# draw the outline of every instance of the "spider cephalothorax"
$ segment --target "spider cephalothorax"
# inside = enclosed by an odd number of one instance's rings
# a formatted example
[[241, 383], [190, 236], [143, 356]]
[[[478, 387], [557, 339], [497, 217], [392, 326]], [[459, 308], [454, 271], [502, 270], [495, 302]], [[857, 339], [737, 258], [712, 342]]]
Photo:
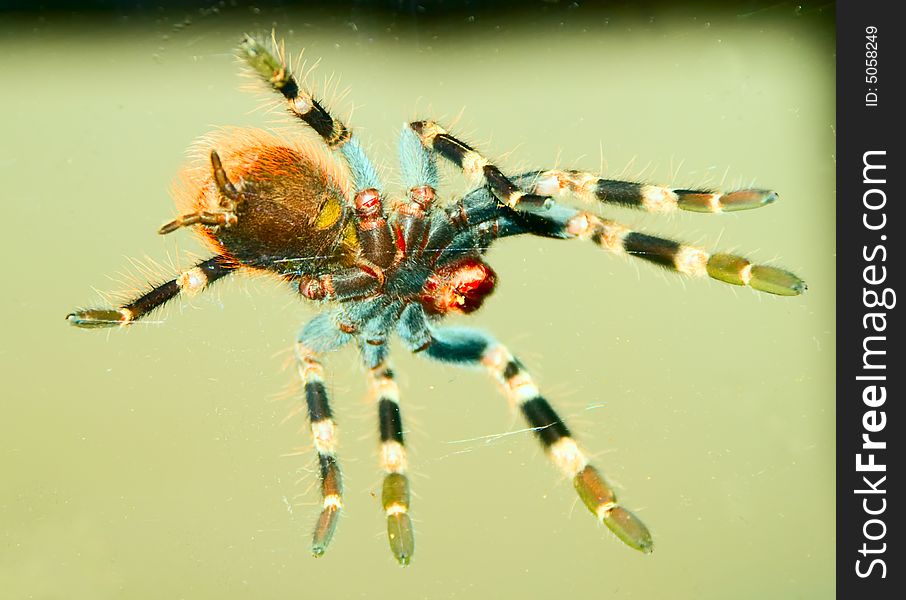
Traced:
[[[478, 330], [438, 326], [445, 314], [475, 312], [494, 288], [497, 276], [483, 258], [488, 248], [499, 239], [519, 235], [588, 240], [606, 251], [638, 257], [689, 276], [706, 277], [779, 295], [798, 295], [806, 285], [789, 271], [751, 263], [741, 256], [708, 252], [667, 239], [652, 236], [555, 201], [554, 196], [569, 192], [584, 199], [662, 213], [677, 210], [718, 212], [756, 208], [774, 202], [776, 193], [751, 188], [729, 192], [681, 189], [609, 179], [577, 171], [543, 170], [509, 175], [433, 121], [416, 121], [405, 126], [400, 139], [401, 199], [388, 201], [376, 172], [353, 133], [298, 84], [281, 53], [248, 36], [240, 44], [240, 55], [253, 71], [284, 97], [289, 112], [312, 128], [344, 164], [338, 164], [309, 145], [252, 130], [223, 130], [200, 141], [199, 160], [185, 172], [176, 197], [181, 215], [160, 229], [165, 234], [192, 225], [214, 252], [214, 256], [116, 309], [82, 309], [67, 316], [72, 325], [88, 328], [130, 324], [183, 292], [194, 293], [238, 269], [270, 272], [295, 285], [302, 296], [330, 307], [303, 328], [294, 347], [319, 462], [322, 506], [313, 537], [313, 552], [322, 555], [332, 538], [343, 503], [341, 474], [336, 456], [336, 429], [323, 380], [322, 355], [353, 341], [359, 348], [380, 418], [381, 465], [385, 473], [382, 497], [392, 552], [399, 562], [407, 565], [415, 548], [409, 512], [409, 485], [398, 389], [388, 362], [387, 338], [395, 333], [411, 351], [448, 363], [483, 366], [499, 381], [508, 400], [518, 407], [558, 468], [571, 479], [582, 502], [626, 544], [647, 553], [654, 548], [650, 533], [637, 517], [617, 503], [615, 494], [579, 447], [567, 427], [540, 392], [522, 363], [491, 337]], [[449, 161], [482, 183], [459, 200], [443, 202], [438, 199], [437, 156]]]

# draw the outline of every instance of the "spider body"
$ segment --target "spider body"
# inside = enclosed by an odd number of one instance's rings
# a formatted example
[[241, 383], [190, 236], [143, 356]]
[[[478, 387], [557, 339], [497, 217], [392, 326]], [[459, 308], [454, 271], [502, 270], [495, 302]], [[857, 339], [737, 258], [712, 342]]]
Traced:
[[[290, 113], [313, 129], [344, 166], [325, 158], [309, 146], [250, 130], [225, 130], [202, 140], [198, 161], [185, 172], [176, 195], [180, 216], [159, 229], [164, 234], [192, 226], [206, 241], [215, 255], [117, 308], [83, 309], [66, 316], [75, 327], [91, 328], [130, 324], [181, 293], [192, 294], [238, 270], [268, 271], [295, 285], [301, 295], [328, 308], [302, 328], [294, 348], [319, 465], [321, 508], [311, 543], [315, 556], [323, 553], [332, 539], [343, 504], [342, 478], [337, 455], [336, 427], [324, 383], [322, 356], [351, 342], [358, 347], [378, 413], [381, 467], [385, 473], [382, 496], [392, 554], [402, 564], [408, 564], [415, 549], [409, 510], [409, 485], [399, 393], [389, 361], [387, 340], [395, 333], [410, 351], [450, 364], [483, 367], [497, 380], [506, 399], [521, 412], [555, 465], [570, 479], [585, 506], [628, 546], [649, 553], [654, 546], [647, 527], [623, 506], [520, 362], [507, 348], [480, 330], [439, 326], [445, 314], [475, 312], [494, 289], [498, 276], [484, 259], [487, 249], [500, 239], [519, 235], [586, 240], [608, 252], [638, 257], [686, 275], [704, 277], [780, 295], [798, 295], [806, 285], [792, 273], [730, 254], [711, 254], [699, 248], [646, 234], [556, 201], [554, 197], [570, 193], [590, 201], [630, 206], [651, 212], [689, 211], [716, 212], [757, 208], [773, 202], [777, 194], [768, 190], [748, 189], [729, 192], [681, 189], [608, 179], [577, 171], [541, 170], [508, 176], [482, 155], [432, 121], [416, 121], [403, 127], [399, 150], [405, 196], [388, 202], [375, 170], [350, 129], [330, 115], [292, 76], [281, 51], [247, 36], [240, 45], [240, 56], [272, 89], [282, 95]], [[439, 201], [436, 159], [446, 159], [482, 184], [455, 202]]]

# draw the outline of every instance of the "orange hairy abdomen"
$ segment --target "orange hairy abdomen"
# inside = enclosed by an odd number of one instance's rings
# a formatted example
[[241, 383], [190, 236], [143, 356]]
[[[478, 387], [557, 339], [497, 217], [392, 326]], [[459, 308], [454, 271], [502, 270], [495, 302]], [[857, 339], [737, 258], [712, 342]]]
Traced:
[[346, 202], [347, 177], [328, 159], [308, 145], [291, 143], [260, 131], [236, 130], [219, 133], [202, 140], [198, 146], [199, 162], [184, 173], [182, 189], [177, 189], [177, 207], [187, 212], [218, 209], [221, 197], [209, 166], [205, 168], [200, 158], [217, 149], [227, 176], [241, 194], [237, 212], [238, 220], [232, 227], [215, 229], [198, 228], [217, 252], [227, 254], [244, 265], [286, 273], [311, 272], [335, 254], [349, 213]]

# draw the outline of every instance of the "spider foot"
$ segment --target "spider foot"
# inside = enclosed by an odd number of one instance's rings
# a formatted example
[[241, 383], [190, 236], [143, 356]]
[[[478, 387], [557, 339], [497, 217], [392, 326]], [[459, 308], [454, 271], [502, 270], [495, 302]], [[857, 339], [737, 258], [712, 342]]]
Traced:
[[219, 208], [211, 210], [206, 210], [179, 216], [159, 229], [157, 233], [164, 235], [184, 227], [199, 224], [215, 228], [228, 228], [238, 223], [238, 214], [240, 206], [244, 199], [243, 193], [237, 189], [226, 174], [219, 156], [216, 150], [211, 150], [210, 157], [214, 181], [220, 194]]
[[337, 527], [339, 520], [340, 508], [339, 504], [328, 506], [325, 500], [325, 505], [320, 514], [314, 530], [311, 548], [312, 554], [316, 557], [322, 556], [325, 552], [332, 539]]
[[342, 487], [339, 466], [334, 456], [322, 454], [319, 458], [321, 475], [322, 509], [317, 521], [313, 532], [311, 549], [314, 556], [319, 557], [323, 555], [332, 540], [337, 527], [342, 506]]
[[275, 56], [265, 44], [250, 35], [245, 34], [239, 45], [240, 56], [254, 72], [274, 87], [278, 92], [289, 86], [295, 87], [295, 82], [282, 57]]
[[574, 483], [575, 489], [585, 505], [600, 520], [622, 541], [629, 546], [646, 554], [653, 551], [653, 541], [650, 533], [645, 525], [635, 516], [630, 512], [617, 504], [615, 494], [597, 470], [593, 466], [588, 465], [574, 477]]
[[66, 318], [69, 323], [74, 326], [85, 329], [103, 328], [121, 325], [131, 322], [132, 318], [131, 314], [125, 309], [84, 309], [68, 314]]
[[386, 476], [383, 483], [382, 502], [387, 518], [388, 539], [392, 553], [401, 566], [408, 565], [414, 552], [414, 534], [410, 517], [408, 513], [409, 507], [409, 486], [408, 479], [405, 475], [398, 473], [391, 473]]

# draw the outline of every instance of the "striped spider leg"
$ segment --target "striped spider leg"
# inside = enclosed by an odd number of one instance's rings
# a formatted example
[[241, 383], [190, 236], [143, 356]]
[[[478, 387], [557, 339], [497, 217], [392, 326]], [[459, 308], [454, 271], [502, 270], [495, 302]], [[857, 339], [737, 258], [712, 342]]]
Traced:
[[81, 309], [68, 314], [66, 318], [72, 325], [85, 329], [109, 327], [130, 324], [146, 316], [180, 294], [192, 296], [200, 292], [216, 281], [230, 274], [238, 268], [238, 264], [223, 256], [215, 256], [197, 264], [192, 268], [182, 272], [176, 278], [154, 286], [148, 291], [124, 303], [116, 308], [97, 308]]
[[[510, 179], [475, 149], [453, 136], [434, 121], [417, 121], [409, 124], [425, 148], [447, 159], [467, 174], [483, 176], [487, 190], [506, 207], [517, 210], [528, 221], [533, 213], [544, 221], [546, 213], [557, 205], [551, 196], [568, 191], [582, 198], [637, 208], [656, 213], [667, 213], [677, 210], [717, 213], [758, 208], [773, 203], [778, 196], [774, 191], [759, 189], [745, 189], [728, 192], [674, 188], [634, 182], [605, 179], [587, 172], [550, 170], [526, 173]], [[577, 237], [591, 240], [605, 250], [637, 256], [675, 271], [696, 277], [709, 277], [735, 285], [748, 286], [757, 290], [779, 295], [800, 295], [806, 288], [805, 283], [789, 271], [766, 265], [754, 265], [744, 257], [724, 253], [710, 254], [698, 248], [640, 232], [588, 212], [577, 211], [562, 233], [553, 237]], [[519, 220], [518, 216], [504, 212], [504, 219]], [[483, 194], [480, 189], [471, 194]]]
[[701, 189], [682, 189], [622, 180], [609, 180], [590, 173], [574, 170], [547, 170], [521, 176], [523, 180], [529, 175], [534, 175], [534, 182], [529, 187], [534, 193], [552, 196], [568, 191], [586, 200], [597, 200], [606, 203], [636, 208], [655, 213], [668, 213], [677, 210], [708, 213], [737, 211], [758, 208], [774, 202], [777, 198], [776, 192], [760, 189], [742, 189], [729, 192]]
[[159, 228], [158, 233], [163, 235], [171, 233], [181, 228], [198, 224], [219, 228], [229, 228], [237, 223], [245, 203], [245, 191], [237, 188], [230, 180], [224, 169], [219, 155], [216, 150], [211, 150], [210, 157], [214, 181], [219, 193], [218, 208], [202, 210], [180, 216]]
[[396, 244], [400, 251], [400, 258], [423, 251], [427, 247], [429, 229], [431, 224], [428, 214], [436, 199], [439, 180], [436, 162], [434, 155], [424, 150], [418, 137], [408, 126], [404, 126], [399, 139], [399, 160], [403, 182], [406, 189], [406, 201], [397, 205], [394, 210], [393, 228]]
[[[496, 216], [483, 222], [476, 231], [482, 240], [478, 243], [484, 246], [499, 238], [527, 233], [547, 237], [588, 240], [608, 252], [637, 257], [681, 274], [699, 278], [708, 277], [723, 282], [777, 295], [794, 296], [803, 293], [807, 287], [804, 281], [789, 271], [768, 265], [753, 264], [742, 256], [725, 253], [710, 253], [698, 247], [637, 231], [614, 221], [602, 218], [592, 213], [555, 202], [549, 211], [533, 213], [500, 210]], [[697, 197], [710, 196], [709, 204], [718, 206], [722, 198], [738, 210], [743, 197], [748, 198], [746, 208], [755, 208], [771, 202], [777, 196], [772, 192], [757, 190], [742, 190], [725, 194], [718, 192], [701, 191], [687, 192]], [[512, 179], [520, 185], [535, 192], [552, 192], [546, 171], [521, 174]], [[472, 192], [460, 201], [463, 206], [484, 205], [491, 196], [487, 190], [479, 189]], [[637, 190], [654, 187], [626, 182], [616, 182], [626, 187], [635, 186]], [[678, 196], [676, 190], [659, 188]], [[645, 207], [640, 200], [635, 206]], [[658, 212], [666, 211], [661, 204]], [[581, 174], [586, 180], [593, 177]], [[627, 203], [628, 195], [620, 202]], [[759, 201], [750, 199], [758, 195]]]
[[[389, 364], [387, 340], [403, 310], [401, 301], [382, 298], [369, 300], [347, 307], [344, 328], [353, 330], [361, 359], [367, 371], [370, 399], [377, 408], [380, 440], [380, 463], [384, 476], [382, 486], [382, 506], [386, 516], [388, 540], [392, 554], [400, 565], [408, 565], [414, 553], [414, 534], [409, 514], [410, 500], [410, 486], [407, 474], [408, 464], [400, 407], [400, 396], [393, 371]], [[358, 324], [349, 327], [351, 320]]]
[[[468, 225], [444, 237], [446, 243], [435, 247], [438, 253], [435, 263], [442, 266], [448, 256], [452, 261], [462, 249], [472, 248], [484, 252], [496, 239], [523, 234], [558, 238], [587, 239], [613, 253], [635, 256], [692, 276], [707, 276], [722, 281], [780, 295], [796, 295], [805, 290], [805, 283], [792, 273], [774, 267], [752, 264], [743, 257], [725, 254], [708, 254], [703, 250], [666, 239], [640, 233], [596, 215], [551, 201], [545, 211], [519, 211], [500, 203], [500, 196], [489, 185], [472, 192], [446, 210], [447, 219]], [[484, 366], [500, 383], [508, 401], [519, 407], [557, 467], [571, 479], [583, 503], [626, 544], [644, 552], [651, 552], [653, 542], [647, 528], [631, 513], [617, 504], [614, 492], [577, 446], [568, 429], [536, 387], [522, 363], [504, 347], [482, 332], [468, 329], [432, 329], [421, 306], [411, 304], [402, 314], [398, 328], [400, 336], [414, 352], [423, 352], [430, 358], [455, 364]], [[746, 197], [747, 208], [755, 208], [752, 196], [759, 196], [758, 205], [766, 204], [765, 199], [775, 197], [769, 192], [747, 190], [728, 194], [690, 190], [686, 195], [709, 196], [711, 206], [721, 199], [739, 209]], [[528, 193], [538, 196], [555, 192], [545, 183], [550, 172], [534, 172], [515, 176], [511, 182]]]
[[387, 337], [400, 315], [402, 303], [379, 296], [368, 300], [347, 302], [336, 310], [316, 316], [302, 329], [297, 346], [300, 373], [305, 384], [305, 392], [316, 450], [319, 458], [322, 508], [313, 533], [312, 550], [316, 556], [322, 555], [332, 539], [342, 507], [341, 472], [336, 457], [336, 427], [327, 405], [327, 397], [323, 382], [323, 371], [312, 348], [319, 354], [330, 352], [354, 340], [366, 369], [370, 395], [378, 414], [380, 442], [380, 462], [384, 475], [382, 490], [382, 504], [387, 520], [388, 539], [392, 553], [401, 565], [408, 565], [414, 552], [414, 536], [409, 512], [410, 496], [407, 472], [408, 462], [399, 403], [399, 391], [387, 357]]
[[571, 480], [580, 498], [589, 510], [621, 540], [634, 549], [648, 554], [653, 548], [653, 540], [646, 526], [634, 515], [618, 503], [615, 493], [596, 468], [592, 466], [563, 421], [540, 392], [524, 365], [504, 346], [479, 330], [453, 327], [435, 328], [429, 325], [422, 307], [418, 305], [410, 305], [405, 309], [398, 326], [398, 332], [402, 340], [412, 351], [441, 362], [462, 366], [481, 366], [498, 382], [504, 395], [510, 404], [519, 409], [528, 424], [535, 432], [550, 459], [563, 474]]

